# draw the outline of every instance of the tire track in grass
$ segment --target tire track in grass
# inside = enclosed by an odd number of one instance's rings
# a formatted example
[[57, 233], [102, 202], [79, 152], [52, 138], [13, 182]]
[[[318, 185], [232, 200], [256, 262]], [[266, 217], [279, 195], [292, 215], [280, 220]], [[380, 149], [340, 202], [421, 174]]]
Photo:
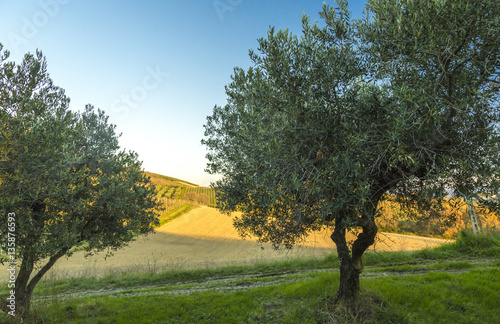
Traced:
[[[199, 280], [190, 280], [149, 285], [145, 285], [129, 287], [109, 288], [63, 293], [48, 295], [33, 296], [33, 302], [53, 299], [58, 300], [62, 299], [90, 297], [97, 298], [106, 297], [156, 295], [169, 294], [178, 295], [209, 291], [225, 292], [225, 293], [269, 286], [273, 286], [285, 283], [291, 283], [305, 281], [313, 278], [320, 273], [330, 272], [335, 273], [339, 272], [338, 266], [329, 268], [319, 268], [278, 272], [277, 271], [231, 275], [205, 279], [203, 281]], [[416, 267], [403, 270], [391, 271], [391, 266], [385, 266], [389, 270], [385, 271], [371, 271], [377, 269], [384, 268], [384, 266], [373, 266], [366, 267], [366, 271], [360, 275], [360, 279], [369, 278], [377, 278], [400, 277], [415, 275], [421, 275], [433, 272], [442, 272], [451, 274], [464, 273], [479, 269], [483, 269], [495, 267], [493, 263], [496, 259], [483, 258], [485, 259], [470, 259], [471, 266], [464, 269], [451, 269], [444, 266], [441, 268], [432, 267], [441, 262], [422, 262]]]

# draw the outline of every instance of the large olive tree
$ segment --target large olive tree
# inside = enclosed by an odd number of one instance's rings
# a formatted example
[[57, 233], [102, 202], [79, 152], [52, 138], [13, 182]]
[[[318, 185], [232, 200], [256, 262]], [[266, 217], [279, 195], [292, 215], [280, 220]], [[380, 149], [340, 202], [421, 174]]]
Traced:
[[156, 212], [158, 205], [154, 197], [154, 188], [145, 175], [135, 153], [120, 151], [114, 125], [110, 125], [107, 118], [102, 111], [95, 112], [92, 106], [87, 106], [83, 113], [75, 113], [68, 109], [69, 101], [63, 90], [53, 85], [47, 73], [46, 62], [40, 51], [35, 55], [27, 54], [19, 65], [6, 61], [9, 52], [3, 52], [0, 64], [0, 239], [4, 253], [3, 262], [8, 262], [12, 275], [9, 284], [9, 296], [0, 299], [0, 309], [12, 315], [23, 315], [28, 311], [33, 290], [45, 273], [63, 256], [70, 256], [74, 247], [82, 247], [89, 253], [105, 250], [110, 252], [123, 246], [136, 235], [150, 233], [153, 225], [158, 223]]
[[[259, 39], [258, 53], [249, 52], [254, 65], [246, 70], [235, 68], [231, 83], [226, 87], [227, 105], [215, 107], [205, 126], [205, 138], [202, 142], [208, 149], [208, 171], [223, 176], [215, 185], [219, 210], [225, 212], [242, 211], [233, 222], [243, 235], [249, 234], [277, 245], [290, 246], [313, 230], [329, 226], [340, 260], [340, 287], [336, 296], [341, 299], [354, 299], [359, 291], [359, 275], [363, 270], [362, 255], [374, 241], [377, 231], [374, 220], [379, 214], [378, 204], [388, 192], [407, 201], [440, 203], [440, 199], [451, 192], [472, 196], [490, 190], [492, 176], [498, 171], [498, 161], [493, 153], [498, 146], [500, 46], [500, 2], [493, 0], [468, 1], [464, 0], [368, 0], [365, 18], [352, 20], [345, 1], [338, 1], [338, 9], [325, 5], [320, 14], [325, 23], [310, 24], [308, 17], [303, 17], [303, 33], [299, 38], [285, 30], [270, 29], [266, 38]], [[359, 234], [351, 246], [346, 240], [346, 232], [354, 229]]]

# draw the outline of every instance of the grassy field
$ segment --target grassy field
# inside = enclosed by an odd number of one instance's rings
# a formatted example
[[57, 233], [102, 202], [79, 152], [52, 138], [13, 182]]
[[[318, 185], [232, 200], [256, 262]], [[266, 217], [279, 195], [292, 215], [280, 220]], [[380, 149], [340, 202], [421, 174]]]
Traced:
[[[213, 190], [173, 178], [154, 174], [148, 174], [159, 187], [158, 196], [162, 198], [166, 207], [160, 217], [161, 227], [156, 229], [156, 234], [132, 243], [129, 248], [118, 251], [104, 264], [101, 259], [77, 260], [79, 251], [72, 258], [59, 261], [54, 275], [48, 274], [35, 289], [32, 317], [23, 323], [500, 323], [500, 235], [476, 236], [463, 233], [455, 243], [436, 248], [413, 252], [379, 252], [403, 247], [407, 251], [437, 244], [432, 239], [416, 238], [381, 233], [374, 250], [365, 254], [364, 263], [367, 268], [361, 279], [363, 291], [356, 313], [332, 303], [339, 279], [338, 269], [339, 263], [335, 255], [305, 259], [298, 255], [276, 257], [268, 247], [253, 241], [240, 241], [228, 216], [222, 217], [215, 209], [202, 206], [216, 204]], [[300, 252], [309, 255], [332, 249], [329, 235], [320, 233], [310, 238], [315, 247], [304, 246]], [[0, 295], [8, 296], [7, 285], [0, 285]], [[0, 324], [11, 319], [4, 314], [0, 314]], [[243, 267], [241, 260], [254, 260]], [[232, 266], [216, 267], [224, 264], [241, 264]]]
[[[328, 230], [316, 231], [310, 234], [307, 239], [290, 250], [275, 251], [270, 243], [259, 243], [253, 238], [241, 239], [233, 225], [231, 218], [210, 207], [192, 205], [193, 209], [179, 216], [190, 205], [185, 205], [181, 202], [176, 206], [169, 206], [171, 212], [166, 212], [160, 220], [166, 224], [155, 229], [155, 233], [147, 236], [139, 236], [125, 248], [115, 251], [112, 256], [105, 258], [105, 252], [86, 257], [84, 251], [77, 251], [69, 258], [61, 258], [47, 274], [44, 278], [49, 280], [73, 277], [103, 277], [111, 275], [150, 273], [154, 274], [174, 270], [189, 270], [201, 268], [214, 268], [230, 265], [247, 265], [259, 263], [308, 258], [322, 258], [336, 251]], [[407, 251], [435, 247], [448, 241], [438, 239], [379, 233], [375, 245], [370, 249], [370, 253], [385, 251]], [[8, 265], [0, 265], [0, 286], [8, 281]]]
[[[363, 292], [355, 314], [341, 305], [334, 305], [332, 301], [338, 284], [338, 260], [333, 255], [320, 259], [307, 259], [259, 264], [251, 266], [238, 266], [188, 271], [172, 271], [155, 274], [109, 276], [102, 278], [79, 278], [41, 282], [35, 291], [32, 318], [24, 322], [41, 323], [500, 323], [500, 235], [474, 235], [463, 232], [456, 242], [431, 249], [413, 252], [387, 252], [367, 254], [365, 260], [366, 269], [361, 278]], [[0, 320], [6, 321], [6, 316], [2, 314]]]

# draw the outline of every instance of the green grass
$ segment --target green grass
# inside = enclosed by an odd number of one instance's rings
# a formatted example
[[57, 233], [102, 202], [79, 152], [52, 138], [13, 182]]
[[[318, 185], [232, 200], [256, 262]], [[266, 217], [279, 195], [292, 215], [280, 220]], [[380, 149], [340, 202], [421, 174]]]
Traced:
[[456, 245], [456, 250], [460, 253], [464, 253], [469, 255], [484, 256], [496, 256], [500, 255], [500, 235], [483, 234], [474, 234], [470, 232], [466, 231], [461, 231], [459, 236], [455, 243]]
[[[361, 279], [362, 294], [354, 312], [340, 304], [333, 305], [332, 301], [339, 283], [338, 260], [334, 254], [322, 259], [303, 259], [261, 264], [250, 266], [236, 266], [188, 271], [172, 271], [156, 274], [124, 274], [99, 278], [78, 278], [54, 281], [42, 281], [35, 290], [34, 297], [48, 295], [49, 299], [33, 303], [33, 322], [46, 323], [500, 323], [500, 263], [498, 249], [500, 245], [500, 235], [474, 235], [463, 232], [456, 242], [430, 250], [407, 252], [366, 253], [365, 260], [366, 270]], [[123, 288], [134, 296], [127, 296], [124, 291], [100, 296], [87, 296], [64, 298], [55, 294], [113, 288]], [[205, 285], [208, 290], [179, 294], [171, 294], [175, 291]], [[257, 285], [252, 288], [227, 292], [222, 290], [223, 286], [244, 287], [252, 284]], [[287, 273], [286, 280], [274, 285], [273, 280]], [[7, 317], [1, 314], [0, 323]], [[2, 296], [7, 292], [2, 286]]]
[[177, 190], [175, 195], [175, 199], [183, 199], [187, 191], [187, 188], [185, 187], [181, 188], [180, 187], [180, 191], [178, 190]]
[[159, 218], [159, 222], [160, 222], [159, 226], [161, 226], [173, 220], [194, 209], [198, 207], [198, 206], [191, 204], [186, 203], [179, 206], [161, 214]]
[[403, 277], [374, 278], [363, 281], [364, 288], [368, 290], [375, 290], [382, 295], [384, 299], [390, 306], [378, 310], [380, 316], [386, 323], [500, 323], [500, 268], [490, 269], [475, 269], [465, 273], [452, 274], [440, 272], [433, 272], [423, 275], [418, 275]]
[[500, 256], [500, 234], [496, 233], [488, 234], [473, 234], [463, 230], [459, 235], [455, 242], [447, 244], [431, 249], [425, 249], [413, 252], [397, 252], [365, 253], [363, 260], [363, 265], [376, 265], [381, 264], [417, 262], [432, 260], [461, 259], [475, 257], [496, 257]]
[[[77, 301], [60, 302], [52, 307], [43, 308], [44, 312], [40, 319], [70, 323], [107, 322], [124, 323], [244, 323], [310, 323], [314, 319], [318, 303], [323, 298], [323, 294], [316, 295], [318, 289], [323, 290], [325, 283], [333, 289], [331, 276], [326, 275], [310, 282], [295, 284], [283, 284], [273, 287], [265, 287], [230, 293], [224, 293], [213, 291], [174, 296], [167, 295], [143, 296], [135, 298], [119, 297], [107, 297], [99, 299], [87, 298], [82, 298]], [[121, 310], [118, 314], [117, 309]]]
[[197, 292], [185, 295], [154, 295], [129, 297], [125, 296], [87, 297], [56, 301], [34, 306], [36, 316], [39, 320], [49, 323], [210, 323], [320, 323], [335, 319], [341, 323], [498, 323], [500, 319], [499, 309], [500, 305], [500, 269], [490, 269], [474, 270], [466, 273], [452, 274], [433, 272], [423, 275], [414, 275], [402, 277], [366, 278], [360, 281], [369, 302], [360, 306], [360, 316], [333, 305], [328, 301], [333, 299], [339, 280], [338, 273], [326, 272], [304, 281], [226, 293], [215, 291]]
[[[339, 263], [335, 254], [321, 259], [301, 259], [281, 261], [277, 262], [256, 264], [248, 266], [228, 266], [217, 268], [189, 270], [172, 270], [167, 272], [146, 274], [138, 274], [122, 273], [118, 275], [109, 275], [102, 277], [81, 277], [55, 280], [43, 280], [35, 287], [35, 295], [42, 295], [66, 293], [73, 293], [86, 290], [97, 290], [103, 287], [109, 288], [127, 288], [140, 286], [167, 285], [175, 284], [181, 282], [202, 282], [206, 280], [220, 278], [243, 275], [262, 274], [271, 275], [310, 269], [323, 269], [336, 268]], [[8, 290], [6, 286], [2, 286], [0, 290], [0, 295], [6, 295]]]

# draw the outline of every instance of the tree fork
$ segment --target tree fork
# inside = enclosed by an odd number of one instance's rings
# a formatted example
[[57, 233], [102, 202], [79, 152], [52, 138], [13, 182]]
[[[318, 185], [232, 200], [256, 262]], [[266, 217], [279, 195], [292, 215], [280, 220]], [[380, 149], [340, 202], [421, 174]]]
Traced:
[[[354, 268], [358, 270], [360, 274], [364, 269], [362, 262], [362, 256], [369, 247], [374, 244], [376, 235], [378, 231], [378, 229], [374, 221], [374, 217], [378, 203], [382, 195], [378, 193], [374, 200], [370, 200], [365, 208], [366, 215], [361, 215], [357, 223], [362, 227], [362, 233], [359, 234], [352, 247], [352, 254], [353, 264]], [[377, 190], [381, 192], [381, 190]]]
[[337, 249], [338, 257], [340, 261], [340, 280], [339, 289], [336, 294], [335, 301], [344, 300], [355, 300], [360, 290], [359, 277], [360, 272], [353, 267], [353, 260], [351, 256], [350, 251], [347, 245], [346, 236], [346, 226], [342, 222], [340, 217], [336, 222], [331, 238], [336, 245]]
[[369, 246], [374, 244], [376, 235], [378, 231], [377, 227], [374, 221], [374, 217], [378, 203], [382, 195], [383, 190], [376, 190], [371, 199], [367, 204], [365, 208], [366, 214], [360, 216], [358, 220], [358, 225], [362, 227], [362, 231], [358, 236], [352, 246], [352, 254], [349, 248], [346, 239], [347, 228], [342, 221], [346, 216], [341, 216], [336, 220], [334, 229], [331, 238], [336, 245], [338, 255], [340, 262], [340, 282], [339, 289], [336, 296], [336, 301], [343, 300], [351, 301], [356, 299], [360, 290], [359, 275], [363, 272], [364, 268], [362, 264], [362, 256]]
[[352, 249], [353, 267], [361, 273], [365, 270], [362, 263], [362, 256], [369, 246], [371, 246], [374, 242], [377, 231], [377, 227], [376, 226], [367, 230], [363, 227], [363, 231], [358, 237], [354, 243]]

